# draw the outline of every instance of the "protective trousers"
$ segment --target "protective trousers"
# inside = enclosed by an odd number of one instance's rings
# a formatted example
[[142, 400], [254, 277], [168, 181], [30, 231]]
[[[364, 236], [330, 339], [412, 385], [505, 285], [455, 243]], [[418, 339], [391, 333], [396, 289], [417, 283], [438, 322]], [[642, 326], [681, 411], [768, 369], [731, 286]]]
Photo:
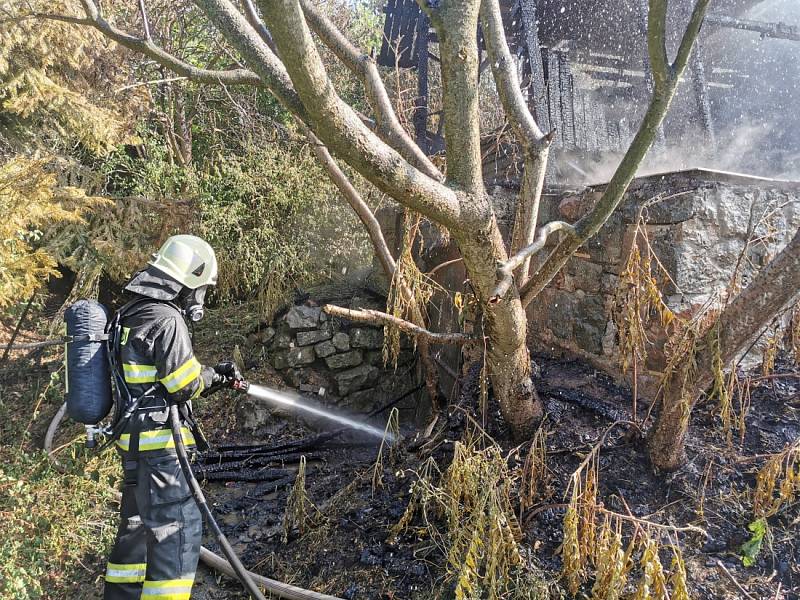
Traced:
[[[202, 516], [193, 499], [174, 450], [165, 449], [139, 452], [137, 459], [136, 485], [126, 485], [123, 490], [118, 533], [107, 565], [104, 600], [189, 600], [200, 552], [202, 532]], [[124, 462], [129, 453], [121, 452]]]

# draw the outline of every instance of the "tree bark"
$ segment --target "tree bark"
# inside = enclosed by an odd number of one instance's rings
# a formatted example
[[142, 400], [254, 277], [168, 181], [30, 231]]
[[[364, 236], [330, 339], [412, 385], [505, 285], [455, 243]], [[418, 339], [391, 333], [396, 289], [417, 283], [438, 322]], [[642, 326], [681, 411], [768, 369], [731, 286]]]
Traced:
[[487, 369], [494, 395], [500, 406], [501, 413], [516, 439], [522, 440], [528, 438], [543, 415], [543, 408], [534, 388], [531, 378], [530, 356], [527, 346], [527, 318], [516, 289], [492, 305], [490, 301], [495, 282], [497, 265], [507, 260], [503, 239], [493, 216], [488, 226], [453, 233], [462, 255], [473, 288], [484, 311], [483, 331], [488, 341], [486, 349]]
[[[719, 345], [722, 364], [727, 365], [744, 352], [773, 319], [800, 300], [800, 232], [798, 232], [779, 255], [756, 276], [752, 283], [733, 300], [720, 314], [718, 322], [709, 335], [719, 335]], [[648, 452], [652, 464], [661, 470], [670, 471], [677, 469], [685, 462], [685, 444], [691, 412], [698, 397], [713, 381], [713, 357], [707, 346], [699, 351], [697, 359], [697, 369], [693, 384], [692, 402], [688, 403], [680, 399], [680, 384], [666, 386], [671, 391], [662, 398], [657, 419], [649, 435]]]
[[480, 141], [478, 74], [479, 70], [478, 46], [476, 42], [480, 0], [443, 0], [433, 7], [435, 3], [417, 0], [421, 7], [429, 16], [439, 38], [442, 80], [442, 98], [445, 117], [445, 143], [447, 159], [447, 180], [454, 183], [470, 194], [484, 194]]

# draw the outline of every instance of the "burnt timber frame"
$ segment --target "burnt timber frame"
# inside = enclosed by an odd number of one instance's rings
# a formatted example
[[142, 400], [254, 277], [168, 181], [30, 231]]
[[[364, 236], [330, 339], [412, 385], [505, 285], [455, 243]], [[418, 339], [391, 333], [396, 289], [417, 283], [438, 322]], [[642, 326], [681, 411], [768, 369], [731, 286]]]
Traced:
[[[563, 149], [601, 150], [623, 140], [618, 124], [590, 136], [589, 122], [598, 120], [597, 110], [575, 88], [570, 62], [586, 67], [594, 80], [652, 89], [652, 78], [646, 56], [635, 58], [628, 52], [615, 57], [606, 51], [575, 47], [564, 34], [576, 24], [555, 28], [551, 25], [542, 38], [542, 16], [553, 16], [546, 23], [556, 22], [554, 0], [501, 0], [509, 45], [519, 59], [521, 84], [527, 95], [530, 108], [545, 131], [556, 130], [556, 144]], [[429, 61], [439, 59], [430, 52], [430, 44], [437, 41], [428, 19], [415, 0], [387, 0], [385, 8], [384, 40], [378, 60], [379, 65], [387, 67], [417, 69], [417, 92], [413, 121], [416, 140], [426, 153], [435, 153], [443, 147], [441, 120], [435, 132], [429, 131]], [[705, 48], [700, 44], [691, 57], [691, 83], [696, 109], [697, 123], [709, 142], [713, 143], [715, 135], [713, 118], [708, 92], [708, 85], [730, 85], [737, 76], [729, 73], [712, 73], [707, 61]], [[755, 32], [766, 38], [800, 41], [800, 27], [743, 19], [725, 14], [716, 13], [706, 16], [705, 25], [711, 30], [732, 29]], [[614, 0], [639, 12], [634, 26], [639, 37], [646, 36], [647, 0]], [[739, 14], [761, 0], [721, 0], [721, 9]], [[563, 0], [590, 10], [591, 0]], [[666, 145], [663, 129], [659, 133], [657, 146]], [[478, 33], [479, 45], [483, 41]]]

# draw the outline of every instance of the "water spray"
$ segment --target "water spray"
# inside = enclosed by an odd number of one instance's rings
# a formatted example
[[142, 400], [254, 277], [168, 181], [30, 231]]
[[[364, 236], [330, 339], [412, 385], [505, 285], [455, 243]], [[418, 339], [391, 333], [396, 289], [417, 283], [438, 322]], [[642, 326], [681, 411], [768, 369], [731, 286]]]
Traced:
[[[244, 567], [219, 526], [193, 473], [181, 431], [182, 424], [178, 406], [173, 404], [169, 408], [170, 425], [179, 463], [197, 505], [218, 541], [234, 572], [254, 600], [266, 600], [251, 575]], [[319, 406], [315, 406], [309, 401], [296, 394], [282, 392], [258, 385], [254, 385], [243, 379], [234, 379], [225, 383], [234, 390], [269, 402], [276, 406], [296, 410], [332, 421], [351, 429], [356, 430], [381, 439], [386, 438], [390, 443], [396, 441], [391, 433]], [[302, 598], [311, 597], [329, 600], [339, 600], [333, 597], [307, 592], [302, 594], [283, 597]]]
[[277, 407], [300, 412], [334, 422], [345, 427], [365, 434], [377, 439], [387, 438], [390, 443], [396, 441], [391, 433], [335, 411], [329, 408], [316, 405], [311, 401], [302, 397], [298, 394], [275, 390], [261, 385], [252, 384], [240, 378], [232, 383], [233, 389], [252, 397], [267, 401]]

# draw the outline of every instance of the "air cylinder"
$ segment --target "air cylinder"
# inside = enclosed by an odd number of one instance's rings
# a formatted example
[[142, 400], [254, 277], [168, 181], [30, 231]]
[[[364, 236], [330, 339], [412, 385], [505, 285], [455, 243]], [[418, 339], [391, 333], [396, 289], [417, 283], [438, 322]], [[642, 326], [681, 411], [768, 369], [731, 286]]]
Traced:
[[74, 420], [81, 423], [95, 425], [108, 415], [113, 405], [108, 356], [107, 342], [102, 340], [110, 314], [103, 305], [93, 300], [84, 299], [76, 302], [67, 308], [64, 316], [68, 339], [65, 356], [66, 372], [66, 399], [68, 415]]

